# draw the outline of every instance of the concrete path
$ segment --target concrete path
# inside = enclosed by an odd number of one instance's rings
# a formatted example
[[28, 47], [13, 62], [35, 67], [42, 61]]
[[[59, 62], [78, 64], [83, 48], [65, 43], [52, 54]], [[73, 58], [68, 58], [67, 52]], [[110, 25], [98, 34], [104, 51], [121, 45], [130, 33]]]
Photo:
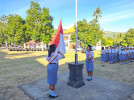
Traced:
[[[85, 74], [84, 76], [85, 86], [82, 87], [77, 89], [71, 87], [66, 85], [68, 81], [68, 73], [64, 73], [60, 75], [58, 75], [58, 84], [56, 86], [56, 93], [59, 94], [59, 97], [54, 99], [55, 100], [126, 100], [134, 91], [134, 87], [130, 85], [125, 84], [114, 81], [109, 80], [97, 77], [94, 77], [92, 81], [88, 81], [86, 80], [87, 76]], [[34, 100], [52, 100], [48, 98], [48, 85], [46, 79], [42, 79], [37, 81], [36, 81], [26, 84], [19, 86], [24, 92], [26, 94], [32, 98]]]

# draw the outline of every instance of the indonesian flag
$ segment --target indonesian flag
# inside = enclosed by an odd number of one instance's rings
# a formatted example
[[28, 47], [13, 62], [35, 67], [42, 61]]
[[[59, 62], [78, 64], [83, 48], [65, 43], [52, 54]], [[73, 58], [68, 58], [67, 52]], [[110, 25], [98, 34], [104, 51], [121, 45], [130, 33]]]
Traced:
[[51, 56], [49, 62], [51, 62], [56, 58], [57, 54], [58, 50], [59, 51], [63, 54], [67, 53], [66, 52], [64, 40], [63, 31], [62, 26], [62, 22], [60, 21], [57, 32], [55, 36], [51, 42], [49, 43], [51, 44], [49, 45], [54, 44], [56, 45], [56, 49], [55, 54]]

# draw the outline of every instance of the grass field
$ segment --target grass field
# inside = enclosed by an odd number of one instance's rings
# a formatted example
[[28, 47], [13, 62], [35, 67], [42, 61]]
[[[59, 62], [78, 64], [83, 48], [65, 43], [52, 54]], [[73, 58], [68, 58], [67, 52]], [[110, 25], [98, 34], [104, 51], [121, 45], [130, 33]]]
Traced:
[[[46, 58], [47, 52], [45, 51], [27, 51], [29, 52], [24, 51], [22, 52], [8, 51], [5, 49], [0, 49], [0, 100], [30, 100], [30, 98], [23, 94], [23, 92], [19, 89], [16, 87], [19, 85], [27, 83], [33, 81], [41, 79], [47, 77], [47, 73], [46, 68], [47, 63], [48, 63], [45, 58]], [[108, 63], [105, 64], [105, 67], [101, 67], [100, 63], [100, 51], [94, 51], [95, 56], [95, 60], [94, 64], [95, 68], [94, 75], [97, 76], [112, 80], [115, 80], [121, 82], [127, 83], [133, 85], [134, 85], [134, 62], [124, 65], [114, 64], [112, 65]], [[66, 71], [67, 72], [68, 71], [68, 67], [67, 63], [70, 62], [74, 62], [74, 58], [75, 52], [73, 51], [67, 51], [66, 55], [65, 56], [66, 58], [62, 60], [60, 60], [59, 65], [60, 65], [58, 73], [62, 73]], [[85, 54], [78, 52], [78, 56], [79, 62], [84, 63], [85, 63]], [[84, 71], [86, 74], [85, 68]], [[44, 85], [46, 84], [48, 83], [44, 83]]]

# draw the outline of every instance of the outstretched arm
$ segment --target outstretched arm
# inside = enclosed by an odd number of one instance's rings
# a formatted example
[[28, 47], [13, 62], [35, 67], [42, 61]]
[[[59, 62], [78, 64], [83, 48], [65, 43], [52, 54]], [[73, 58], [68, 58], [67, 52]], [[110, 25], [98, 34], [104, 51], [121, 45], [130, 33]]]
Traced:
[[86, 53], [86, 51], [81, 51], [81, 53]]

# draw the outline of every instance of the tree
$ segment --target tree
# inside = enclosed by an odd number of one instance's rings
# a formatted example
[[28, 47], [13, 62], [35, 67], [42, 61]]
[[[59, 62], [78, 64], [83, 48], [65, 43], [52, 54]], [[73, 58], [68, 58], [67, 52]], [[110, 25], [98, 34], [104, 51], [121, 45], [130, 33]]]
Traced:
[[101, 40], [101, 46], [106, 46], [107, 44], [107, 39], [103, 37]]
[[99, 7], [94, 11], [93, 15], [97, 21], [98, 20], [100, 20], [98, 19], [103, 16], [101, 15], [102, 13], [100, 8]]
[[124, 37], [125, 36], [121, 33], [120, 33], [116, 35], [114, 35], [114, 45], [121, 46], [122, 46], [123, 41]]
[[[103, 31], [98, 28], [100, 27], [95, 27], [100, 25], [95, 25], [95, 26], [86, 22], [87, 21], [78, 21], [78, 23], [77, 30], [78, 28], [77, 33], [77, 37], [79, 41], [81, 41], [83, 47], [87, 47], [88, 43], [89, 44], [93, 46], [96, 45], [97, 42], [100, 41], [103, 35]], [[72, 42], [75, 42], [75, 34], [72, 34], [71, 37]]]
[[5, 33], [4, 29], [5, 30], [7, 26], [7, 18], [4, 14], [1, 18], [0, 16], [0, 44], [6, 44], [6, 48], [7, 46], [7, 38], [6, 34], [3, 33]]
[[108, 37], [107, 40], [107, 46], [113, 46], [113, 42], [114, 42], [112, 38]]
[[4, 31], [4, 34], [9, 38], [7, 40], [9, 44], [12, 43], [15, 45], [23, 44], [23, 36], [22, 38], [23, 34], [24, 34], [26, 33], [22, 31], [22, 28], [24, 24], [24, 22], [23, 18], [20, 17], [22, 16], [16, 15], [9, 14], [11, 15], [7, 16], [7, 26]]
[[128, 46], [133, 46], [134, 44], [134, 28], [132, 28], [127, 31], [129, 32], [126, 32], [124, 39], [126, 42]]
[[27, 30], [27, 34], [28, 32], [31, 36], [31, 39], [35, 41], [40, 41], [38, 42], [42, 41], [46, 44], [50, 42], [51, 38], [51, 36], [54, 32], [53, 26], [52, 23], [53, 19], [50, 15], [49, 13], [49, 9], [47, 8], [43, 8], [41, 9], [40, 5], [36, 2], [31, 1], [30, 9], [27, 10], [26, 24]]

